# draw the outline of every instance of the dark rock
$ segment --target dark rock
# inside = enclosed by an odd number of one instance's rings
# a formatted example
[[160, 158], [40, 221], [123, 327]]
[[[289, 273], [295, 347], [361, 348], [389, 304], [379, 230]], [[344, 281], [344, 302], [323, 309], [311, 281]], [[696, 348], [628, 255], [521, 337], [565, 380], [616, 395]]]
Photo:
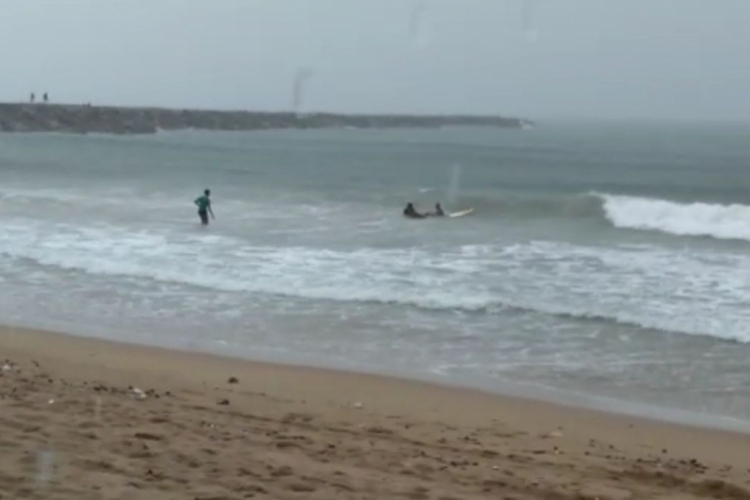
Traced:
[[345, 115], [326, 113], [302, 115], [280, 112], [215, 111], [201, 110], [175, 110], [155, 108], [96, 107], [89, 105], [62, 105], [50, 104], [42, 105], [6, 103], [0, 105], [0, 131], [11, 132], [61, 132], [85, 134], [90, 132], [116, 134], [152, 134], [161, 129], [166, 130], [193, 129], [224, 130], [305, 129], [336, 128], [438, 128], [444, 126], [480, 126], [504, 128], [522, 128], [533, 123], [521, 119], [496, 116], [480, 116], [458, 115], [443, 116], [433, 115]]

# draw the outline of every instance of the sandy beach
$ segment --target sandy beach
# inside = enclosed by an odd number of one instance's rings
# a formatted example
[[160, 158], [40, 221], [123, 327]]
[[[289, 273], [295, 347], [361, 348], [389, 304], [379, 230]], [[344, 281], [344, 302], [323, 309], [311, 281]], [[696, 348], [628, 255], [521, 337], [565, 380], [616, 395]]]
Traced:
[[174, 499], [229, 500], [249, 498], [388, 499], [625, 499], [750, 498], [750, 436], [650, 421], [410, 381], [324, 370], [282, 366], [122, 344], [49, 333], [3, 328], [0, 332], [0, 499]]

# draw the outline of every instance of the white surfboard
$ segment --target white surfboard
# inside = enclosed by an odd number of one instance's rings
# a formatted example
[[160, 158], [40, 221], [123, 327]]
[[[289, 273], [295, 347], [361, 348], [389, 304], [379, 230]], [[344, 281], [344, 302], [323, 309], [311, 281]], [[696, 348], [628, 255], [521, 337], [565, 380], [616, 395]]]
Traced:
[[455, 218], [464, 216], [470, 214], [474, 212], [474, 208], [470, 208], [461, 211], [449, 213], [448, 216], [452, 218]]

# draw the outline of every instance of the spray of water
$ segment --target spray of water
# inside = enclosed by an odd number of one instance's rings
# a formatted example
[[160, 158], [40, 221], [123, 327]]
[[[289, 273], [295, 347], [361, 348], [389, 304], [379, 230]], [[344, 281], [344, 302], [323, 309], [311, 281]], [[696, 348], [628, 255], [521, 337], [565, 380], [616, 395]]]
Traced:
[[[95, 396], [93, 400], [93, 421], [97, 424], [102, 424], [102, 398], [99, 396]], [[101, 446], [101, 439], [98, 439], [94, 442], [97, 449]]]
[[54, 470], [55, 452], [51, 449], [46, 449], [38, 453], [36, 464], [35, 485], [37, 489], [43, 489], [47, 487], [53, 476]]
[[409, 33], [415, 47], [419, 49], [426, 47], [429, 43], [429, 37], [427, 32], [426, 17], [428, 6], [424, 3], [418, 3], [412, 8], [409, 20]]
[[452, 166], [450, 174], [450, 180], [447, 194], [448, 198], [448, 202], [450, 207], [456, 207], [458, 203], [459, 199], [460, 191], [460, 183], [462, 172], [462, 167], [459, 163]]
[[533, 43], [537, 41], [539, 36], [537, 28], [535, 26], [535, 14], [537, 5], [536, 0], [524, 0], [522, 14], [522, 28], [528, 42]]
[[308, 68], [299, 68], [295, 75], [293, 87], [292, 106], [295, 113], [299, 116], [303, 115], [303, 110], [308, 84], [313, 74], [312, 70]]
[[97, 396], [96, 396], [93, 401], [94, 405], [94, 420], [97, 424], [101, 422], [101, 413], [102, 401], [101, 397]]

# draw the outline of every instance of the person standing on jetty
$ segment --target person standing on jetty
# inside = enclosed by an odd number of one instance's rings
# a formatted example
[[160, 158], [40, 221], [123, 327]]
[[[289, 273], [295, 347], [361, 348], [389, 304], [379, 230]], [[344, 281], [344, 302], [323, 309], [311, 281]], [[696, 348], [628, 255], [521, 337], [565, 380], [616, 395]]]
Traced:
[[212, 219], [215, 219], [215, 217], [211, 207], [210, 194], [210, 190], [206, 189], [203, 195], [197, 198], [194, 202], [198, 207], [198, 214], [200, 218], [203, 225], [208, 225], [209, 223], [208, 215], [210, 214]]

